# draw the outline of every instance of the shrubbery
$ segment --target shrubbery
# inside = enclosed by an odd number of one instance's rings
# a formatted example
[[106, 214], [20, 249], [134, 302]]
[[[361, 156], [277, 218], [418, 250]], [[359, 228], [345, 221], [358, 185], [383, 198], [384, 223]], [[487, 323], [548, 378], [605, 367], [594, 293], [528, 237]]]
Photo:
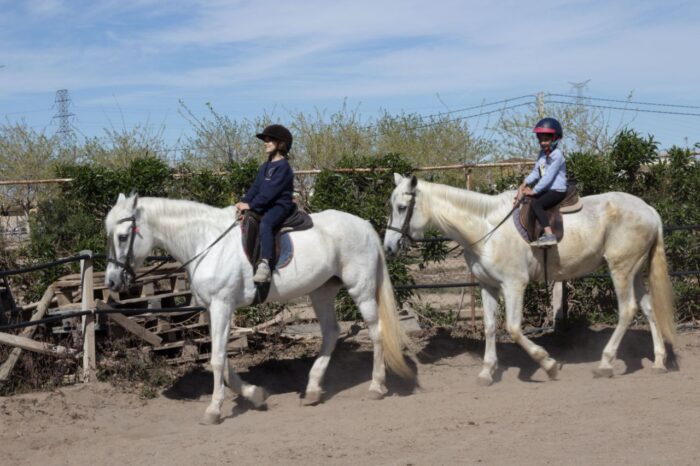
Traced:
[[[190, 199], [217, 206], [224, 206], [237, 200], [254, 179], [259, 162], [252, 159], [229, 163], [224, 172], [198, 169], [186, 164], [172, 168], [159, 158], [147, 156], [133, 159], [125, 166], [108, 168], [94, 164], [60, 164], [55, 171], [57, 176], [74, 178], [72, 183], [63, 185], [60, 191], [42, 201], [32, 221], [31, 244], [22, 253], [30, 263], [43, 262], [75, 254], [84, 248], [103, 253], [105, 241], [102, 220], [120, 192], [136, 191], [141, 195], [161, 196]], [[672, 148], [665, 160], [658, 160], [656, 143], [651, 136], [645, 138], [625, 129], [616, 136], [608, 153], [576, 152], [569, 154], [567, 164], [570, 177], [576, 180], [582, 195], [618, 190], [637, 194], [658, 210], [665, 225], [700, 224], [700, 208], [696, 199], [700, 189], [700, 166], [689, 149]], [[313, 212], [331, 208], [349, 212], [368, 220], [381, 235], [385, 227], [388, 214], [388, 200], [393, 187], [393, 172], [412, 173], [413, 166], [399, 154], [388, 154], [383, 156], [347, 157], [340, 160], [336, 168], [374, 168], [371, 172], [338, 173], [325, 169], [315, 179], [313, 196], [308, 206]], [[611, 290], [600, 281], [576, 280], [571, 299], [573, 313], [596, 315], [596, 320], [614, 319], [617, 308], [609, 305]], [[700, 234], [696, 231], [675, 231], [664, 234], [670, 270], [700, 270]], [[694, 319], [699, 310], [697, 277], [673, 278], [678, 296], [679, 320]], [[26, 275], [28, 299], [37, 299], [48, 284], [72, 266]], [[389, 265], [394, 283], [408, 283], [412, 281], [404, 259], [389, 259]], [[474, 186], [479, 191], [506, 190], [521, 181], [519, 174], [497, 179], [492, 185]], [[444, 258], [444, 244], [434, 243], [422, 246], [422, 262]], [[343, 318], [356, 317], [347, 297], [340, 298], [339, 310]], [[529, 306], [533, 321], [540, 321], [541, 307]], [[400, 302], [411, 294], [407, 289], [396, 293]], [[453, 177], [454, 182], [462, 183], [461, 177]]]

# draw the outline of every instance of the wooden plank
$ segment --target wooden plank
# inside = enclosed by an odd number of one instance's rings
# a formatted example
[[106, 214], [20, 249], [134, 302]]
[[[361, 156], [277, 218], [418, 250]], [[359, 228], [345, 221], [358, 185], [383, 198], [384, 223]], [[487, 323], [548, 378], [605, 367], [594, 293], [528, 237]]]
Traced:
[[[21, 355], [22, 348], [16, 347], [12, 351], [7, 359], [0, 368], [0, 381], [6, 381], [9, 377], [9, 375], [14, 368]], [[46, 290], [40, 301], [38, 302], [36, 312], [31, 317], [30, 321], [35, 321], [43, 318], [54, 295], [54, 288], [51, 284]], [[32, 338], [37, 326], [31, 326], [25, 328], [20, 335], [27, 338]]]
[[38, 342], [32, 339], [17, 335], [8, 334], [4, 332], [0, 332], [0, 343], [17, 347], [25, 350], [56, 356], [64, 354], [75, 354], [76, 350], [62, 346], [50, 344], [51, 343]]
[[[128, 331], [154, 346], [160, 346], [163, 342], [162, 338], [146, 329], [124, 315], [122, 314], [108, 314], [108, 317], [116, 323]], [[110, 307], [102, 303], [97, 304], [98, 309], [111, 309]]]
[[142, 285], [141, 290], [140, 296], [143, 297], [153, 297], [155, 293], [154, 283], [150, 282], [152, 283], [146, 283]]
[[185, 291], [180, 291], [162, 294], [156, 294], [156, 295], [140, 297], [124, 299], [116, 302], [120, 304], [147, 303], [149, 300], [175, 297], [192, 294], [189, 290], [183, 290]]
[[66, 290], [60, 290], [60, 292], [57, 288], [56, 295], [57, 301], [59, 306], [61, 306], [68, 305], [73, 303], [72, 298], [70, 294], [70, 292], [66, 292]]
[[[83, 371], [82, 378], [83, 382], [93, 382], [97, 380], [96, 371], [96, 355], [95, 332], [95, 314], [91, 312], [89, 315], [82, 316], [83, 346]], [[81, 302], [83, 311], [94, 311], [93, 266], [92, 251], [86, 250], [82, 250], [79, 255], [88, 255], [90, 258], [81, 260], [82, 290]]]
[[[194, 339], [182, 340], [170, 343], [164, 343], [163, 345], [154, 348], [155, 351], [170, 350], [168, 349], [180, 348], [188, 344], [193, 343], [198, 344], [211, 343], [211, 336], [206, 336], [204, 337], [196, 338]], [[229, 335], [227, 342], [243, 337], [251, 332], [247, 332], [232, 331]]]

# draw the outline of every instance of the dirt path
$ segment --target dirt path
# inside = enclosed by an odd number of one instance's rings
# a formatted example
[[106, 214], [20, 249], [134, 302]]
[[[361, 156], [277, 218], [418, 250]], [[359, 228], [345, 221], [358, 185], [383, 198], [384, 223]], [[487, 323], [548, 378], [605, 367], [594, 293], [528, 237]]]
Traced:
[[278, 464], [689, 464], [700, 464], [700, 332], [680, 334], [678, 349], [680, 371], [658, 376], [650, 371], [651, 338], [645, 330], [631, 330], [624, 339], [614, 379], [594, 379], [590, 373], [611, 330], [582, 330], [537, 338], [563, 364], [558, 381], [550, 382], [516, 346], [502, 342], [498, 347], [501, 366], [495, 385], [487, 388], [476, 386], [483, 342], [437, 334], [424, 341], [425, 349], [418, 363], [421, 389], [390, 378], [394, 395], [376, 402], [366, 396], [370, 376], [371, 354], [366, 346], [347, 341], [338, 347], [327, 376], [327, 402], [317, 407], [300, 407], [299, 399], [312, 359], [272, 360], [253, 367], [242, 376], [273, 391], [267, 411], [256, 411], [228, 397], [223, 410], [230, 415], [219, 426], [202, 426], [197, 423], [207, 404], [211, 386], [210, 372], [192, 373], [157, 399], [144, 401], [104, 384], [72, 387], [53, 392], [0, 399], [0, 463], [9, 465], [32, 464], [127, 464], [131, 465]]

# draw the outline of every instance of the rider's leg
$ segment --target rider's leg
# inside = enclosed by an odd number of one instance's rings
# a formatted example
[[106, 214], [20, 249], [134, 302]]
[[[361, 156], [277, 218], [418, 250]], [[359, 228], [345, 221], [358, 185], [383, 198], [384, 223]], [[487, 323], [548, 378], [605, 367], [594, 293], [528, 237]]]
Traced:
[[254, 279], [257, 282], [266, 282], [270, 280], [273, 266], [274, 252], [274, 234], [284, 221], [287, 215], [287, 209], [281, 206], [272, 206], [262, 217], [260, 224], [261, 258], [261, 262], [258, 266]]
[[542, 192], [535, 196], [531, 203], [531, 207], [538, 221], [547, 231], [548, 228], [551, 235], [551, 229], [546, 212], [545, 211], [556, 205], [563, 200], [566, 195], [566, 192], [548, 190]]

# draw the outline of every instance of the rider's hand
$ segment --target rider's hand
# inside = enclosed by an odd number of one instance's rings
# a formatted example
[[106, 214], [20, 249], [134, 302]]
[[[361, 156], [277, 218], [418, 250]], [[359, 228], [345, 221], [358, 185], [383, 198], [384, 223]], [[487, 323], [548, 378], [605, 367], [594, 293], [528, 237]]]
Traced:
[[239, 211], [243, 212], [250, 209], [250, 207], [248, 203], [242, 202], [238, 202], [235, 206]]
[[529, 196], [534, 196], [535, 194], [535, 192], [528, 186], [526, 186], [522, 191], [524, 195]]

